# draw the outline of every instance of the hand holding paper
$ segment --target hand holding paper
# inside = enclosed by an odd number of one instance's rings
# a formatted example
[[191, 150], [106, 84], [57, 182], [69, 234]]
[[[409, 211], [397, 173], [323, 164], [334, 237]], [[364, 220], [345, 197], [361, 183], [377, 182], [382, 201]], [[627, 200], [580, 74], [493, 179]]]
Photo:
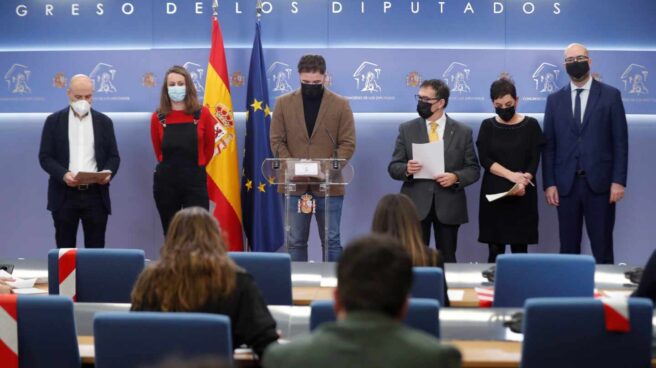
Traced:
[[98, 172], [78, 172], [74, 178], [78, 184], [107, 184], [111, 177], [111, 171], [107, 170], [105, 170]]

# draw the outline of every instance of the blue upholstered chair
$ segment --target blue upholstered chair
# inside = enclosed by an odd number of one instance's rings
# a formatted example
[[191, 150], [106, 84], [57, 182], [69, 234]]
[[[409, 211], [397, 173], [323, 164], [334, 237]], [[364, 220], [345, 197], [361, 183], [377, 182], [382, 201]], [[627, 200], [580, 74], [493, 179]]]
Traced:
[[95, 367], [100, 368], [137, 368], [154, 365], [168, 358], [189, 359], [195, 357], [210, 357], [220, 359], [228, 364], [232, 362], [233, 353], [230, 321], [227, 316], [214, 314], [192, 313], [138, 312], [106, 312], [97, 314], [94, 319]]
[[411, 292], [412, 298], [421, 298], [434, 299], [439, 301], [440, 305], [446, 305], [445, 300], [444, 277], [444, 273], [442, 269], [434, 267], [413, 267], [413, 286]]
[[[409, 309], [404, 323], [408, 326], [425, 332], [439, 338], [440, 334], [439, 315], [439, 301], [432, 299], [412, 298], [410, 300]], [[322, 300], [312, 302], [311, 306], [310, 325], [310, 332], [323, 323], [335, 321], [336, 317], [333, 307], [333, 301]]]
[[289, 254], [277, 253], [243, 252], [230, 252], [229, 255], [237, 265], [243, 268], [252, 275], [265, 301], [269, 305], [292, 305], [291, 261]]
[[585, 367], [606, 368], [629, 367], [651, 367], [651, 348], [653, 307], [651, 300], [640, 298], [629, 298], [630, 333], [608, 332], [605, 327], [604, 312], [601, 301], [590, 298], [536, 298], [526, 301], [523, 330], [524, 336], [522, 347], [522, 368], [574, 368]]
[[74, 318], [73, 303], [70, 298], [55, 296], [28, 296], [20, 295], [17, 299], [19, 362], [19, 367], [24, 368], [77, 367], [81, 365]]
[[[127, 303], [131, 301], [130, 296], [133, 286], [144, 267], [145, 259], [143, 250], [129, 249], [78, 249], [76, 259], [76, 294], [78, 302], [94, 302]], [[59, 294], [58, 269], [58, 262], [59, 254], [57, 248], [48, 252], [48, 281], [50, 294]]]
[[593, 297], [594, 283], [595, 262], [593, 257], [585, 255], [541, 254], [509, 254], [498, 256], [496, 265], [495, 286], [493, 307], [522, 307], [527, 299], [537, 297]]

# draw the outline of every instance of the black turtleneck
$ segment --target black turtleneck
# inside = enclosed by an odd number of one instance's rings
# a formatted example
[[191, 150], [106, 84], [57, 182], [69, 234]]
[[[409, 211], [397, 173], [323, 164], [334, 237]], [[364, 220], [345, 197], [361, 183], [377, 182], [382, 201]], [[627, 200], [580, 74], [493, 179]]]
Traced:
[[309, 138], [312, 135], [320, 107], [323, 94], [323, 89], [321, 94], [315, 97], [309, 97], [305, 95], [302, 96], [303, 102], [304, 116]]

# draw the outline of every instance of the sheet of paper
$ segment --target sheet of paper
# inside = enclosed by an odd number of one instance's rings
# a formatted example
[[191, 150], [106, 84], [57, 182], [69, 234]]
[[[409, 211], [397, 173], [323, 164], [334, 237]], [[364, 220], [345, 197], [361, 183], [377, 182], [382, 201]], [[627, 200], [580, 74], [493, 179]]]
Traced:
[[465, 291], [463, 290], [457, 290], [447, 289], [447, 293], [450, 301], [463, 301], [464, 299], [464, 295]]
[[490, 194], [486, 195], [486, 199], [490, 202], [491, 202], [495, 201], [499, 199], [507, 196], [515, 190], [517, 189], [518, 185], [519, 184], [515, 184], [512, 188], [505, 192], [494, 194]]
[[444, 154], [444, 140], [440, 140], [436, 142], [421, 144], [413, 143], [412, 146], [413, 159], [422, 164], [422, 169], [413, 175], [414, 179], [429, 179], [434, 180], [435, 176], [436, 175], [445, 173]]
[[33, 294], [45, 294], [48, 292], [46, 291], [41, 289], [35, 288], [26, 288], [22, 289], [14, 289], [11, 291], [15, 294], [22, 294], [26, 295]]
[[15, 281], [5, 281], [5, 283], [15, 289], [22, 289], [33, 288], [36, 280], [36, 278], [31, 278], [33, 279], [15, 279]]
[[0, 279], [13, 279], [13, 276], [4, 270], [0, 270]]
[[97, 172], [79, 172], [75, 175], [75, 179], [81, 184], [91, 184], [98, 183], [112, 173], [108, 170]]

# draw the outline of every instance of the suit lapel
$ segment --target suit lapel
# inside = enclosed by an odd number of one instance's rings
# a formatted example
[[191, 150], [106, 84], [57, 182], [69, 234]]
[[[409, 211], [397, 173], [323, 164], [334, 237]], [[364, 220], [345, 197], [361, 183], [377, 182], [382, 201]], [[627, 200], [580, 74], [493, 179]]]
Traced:
[[295, 90], [292, 96], [293, 100], [293, 104], [296, 106], [293, 109], [294, 113], [294, 117], [293, 121], [295, 126], [294, 129], [299, 129], [306, 138], [306, 142], [310, 140], [307, 131], [307, 127], [305, 121], [303, 102], [301, 94], [300, 89]]
[[[102, 144], [102, 137], [100, 123], [100, 119], [98, 119], [96, 112], [93, 110], [91, 110], [92, 125], [93, 129], [94, 143], [94, 150], [96, 154], [96, 161], [98, 161], [98, 157], [97, 153], [102, 152], [101, 148]], [[102, 170], [99, 163], [97, 162], [98, 167], [98, 171]]]
[[453, 140], [453, 137], [455, 129], [455, 125], [453, 121], [447, 115], [446, 124], [444, 132], [443, 140], [444, 142], [444, 151], [446, 152], [449, 148]]
[[600, 94], [600, 87], [597, 81], [593, 80], [591, 86], [586, 107], [583, 118], [583, 122], [581, 127], [581, 131], [586, 128], [589, 122], [591, 114], [599, 100]]
[[314, 127], [311, 138], [318, 132], [321, 125], [330, 106], [327, 106], [330, 104], [331, 92], [324, 88], [324, 92], [322, 98]]
[[580, 123], [577, 123], [574, 117], [572, 102], [572, 95], [571, 84], [568, 84], [563, 90], [563, 95], [566, 115], [570, 117], [570, 122], [569, 126], [578, 136], [580, 129]]
[[426, 124], [426, 120], [422, 118], [418, 118], [414, 126], [414, 133], [417, 138], [418, 138], [415, 143], [429, 143], [429, 139]]
[[70, 151], [69, 128], [69, 122], [70, 106], [64, 110], [60, 116], [60, 120], [59, 123], [61, 127], [59, 133], [63, 135], [63, 140], [65, 143], [64, 147], [62, 147], [64, 153], [64, 157], [68, 165], [70, 166]]

